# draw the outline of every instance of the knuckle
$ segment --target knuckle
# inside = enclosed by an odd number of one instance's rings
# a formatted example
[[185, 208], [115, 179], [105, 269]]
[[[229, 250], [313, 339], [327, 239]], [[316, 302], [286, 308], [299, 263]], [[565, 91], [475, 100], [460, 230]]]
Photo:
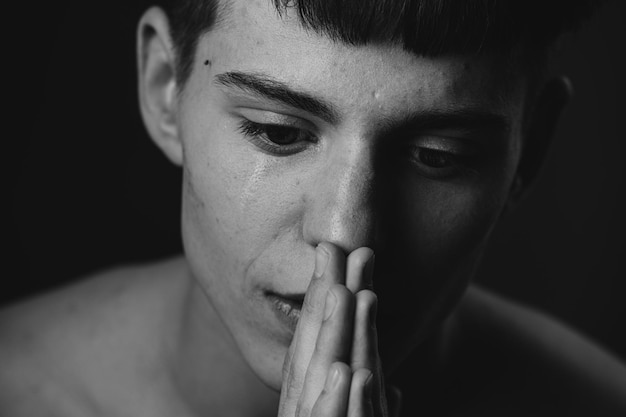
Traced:
[[319, 300], [314, 299], [320, 297], [309, 297], [308, 300], [305, 300], [302, 307], [302, 318], [300, 319], [304, 318], [311, 317], [318, 313], [321, 307], [320, 304]]
[[286, 382], [287, 382], [287, 392], [290, 393], [299, 391], [301, 384], [296, 376], [297, 371], [296, 369], [296, 365], [292, 363], [290, 367], [289, 375]]
[[314, 311], [319, 303], [319, 297], [317, 294], [319, 291], [319, 282], [312, 282], [315, 281], [319, 281], [321, 278], [313, 278], [306, 293], [305, 297], [303, 301], [303, 305], [302, 307], [303, 313], [310, 313]]
[[322, 357], [327, 348], [327, 344], [325, 340], [323, 338], [319, 337], [317, 338], [313, 351], [311, 363], [315, 362], [317, 358]]
[[291, 355], [287, 355], [283, 364], [282, 372], [283, 378], [288, 378], [291, 374], [292, 376], [293, 368], [293, 361]]
[[315, 284], [311, 283], [304, 299], [302, 307], [302, 313], [301, 320], [306, 320], [316, 316], [316, 314], [320, 314], [320, 312], [324, 305], [325, 299], [325, 291], [323, 290], [324, 286], [319, 282], [322, 278], [313, 278], [313, 280], [318, 281]]
[[285, 391], [287, 398], [292, 398], [299, 394], [302, 388], [303, 384], [302, 379], [299, 375], [300, 375], [300, 370], [298, 365], [296, 361], [292, 361], [287, 365], [287, 374], [283, 373], [283, 385], [282, 389]]
[[307, 417], [311, 415], [310, 408], [306, 406], [302, 400], [299, 400], [296, 406], [295, 416], [300, 417]]

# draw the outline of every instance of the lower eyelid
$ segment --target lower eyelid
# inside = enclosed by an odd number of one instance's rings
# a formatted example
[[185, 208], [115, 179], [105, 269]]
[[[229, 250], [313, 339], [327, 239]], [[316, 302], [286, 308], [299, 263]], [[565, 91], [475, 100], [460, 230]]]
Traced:
[[272, 155], [277, 156], [286, 156], [294, 154], [304, 149], [303, 145], [291, 145], [285, 146], [274, 144], [267, 140], [258, 136], [256, 136], [250, 138], [250, 142], [255, 146], [265, 152]]

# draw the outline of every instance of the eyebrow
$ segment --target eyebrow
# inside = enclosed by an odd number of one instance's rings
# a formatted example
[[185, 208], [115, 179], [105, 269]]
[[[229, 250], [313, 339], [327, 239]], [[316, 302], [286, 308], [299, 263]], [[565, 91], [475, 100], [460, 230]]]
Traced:
[[[336, 124], [340, 121], [339, 113], [333, 105], [308, 93], [296, 90], [285, 83], [264, 74], [234, 71], [215, 75], [216, 84], [230, 88], [235, 88], [243, 92], [263, 97], [312, 114], [331, 124]], [[510, 132], [511, 125], [509, 120], [502, 115], [481, 109], [465, 108], [458, 109], [442, 109], [423, 111], [409, 115], [401, 120], [389, 120], [383, 123], [383, 130], [390, 131], [454, 129], [470, 132], [493, 132], [499, 134], [505, 134]]]
[[233, 87], [244, 92], [259, 96], [312, 114], [331, 124], [336, 124], [339, 120], [339, 114], [335, 107], [321, 99], [315, 97], [308, 93], [294, 89], [287, 84], [266, 75], [256, 73], [236, 72], [226, 72], [215, 76], [215, 82], [219, 85], [227, 87]]
[[410, 115], [400, 121], [390, 121], [386, 123], [386, 130], [416, 130], [416, 131], [448, 129], [464, 131], [471, 133], [490, 132], [498, 134], [508, 134], [511, 129], [511, 123], [509, 119], [503, 115], [482, 109], [465, 108], [455, 109], [429, 110]]

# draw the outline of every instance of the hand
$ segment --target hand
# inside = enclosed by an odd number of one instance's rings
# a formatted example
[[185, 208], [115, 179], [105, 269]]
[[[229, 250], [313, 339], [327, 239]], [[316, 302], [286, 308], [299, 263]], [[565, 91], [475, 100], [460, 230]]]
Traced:
[[[315, 272], [306, 294], [299, 322], [285, 360], [279, 411], [279, 417], [307, 417], [312, 416], [335, 417], [381, 417], [390, 415], [384, 388], [384, 379], [379, 357], [376, 329], [376, 296], [372, 290], [373, 263], [374, 259], [372, 250], [364, 247], [355, 250], [346, 258], [340, 249], [329, 243], [321, 243], [316, 250], [316, 263]], [[395, 394], [393, 404], [399, 404], [399, 397]]]

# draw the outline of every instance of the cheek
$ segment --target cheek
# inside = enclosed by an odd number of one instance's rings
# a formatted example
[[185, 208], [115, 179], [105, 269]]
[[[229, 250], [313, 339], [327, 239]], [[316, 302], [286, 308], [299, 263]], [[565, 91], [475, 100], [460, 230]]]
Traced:
[[[234, 287], [240, 285], [240, 280], [226, 279], [241, 274], [252, 255], [254, 242], [249, 241], [249, 235], [254, 232], [250, 226], [253, 216], [245, 212], [242, 195], [246, 183], [251, 176], [250, 163], [235, 145], [233, 137], [227, 135], [216, 118], [189, 117], [184, 122], [184, 160], [182, 222], [183, 240], [186, 254], [196, 277], [201, 280], [203, 286], [217, 285]], [[194, 108], [205, 108], [201, 104], [196, 104]]]
[[396, 231], [391, 239], [393, 243], [383, 257], [377, 256], [376, 279], [375, 286], [379, 299], [379, 322], [381, 338], [381, 352], [392, 367], [396, 360], [414, 348], [454, 307], [463, 293], [481, 256], [483, 248], [504, 204], [503, 193], [494, 188], [474, 189], [435, 186], [431, 189], [428, 185], [423, 184], [409, 201], [405, 201], [395, 217], [398, 223], [390, 228]]
[[461, 178], [457, 181], [436, 181], [410, 177], [403, 185], [405, 190], [410, 189], [411, 193], [398, 192], [397, 213], [398, 224], [391, 227], [398, 231], [396, 241], [401, 242], [401, 247], [410, 249], [415, 268], [434, 286], [445, 285], [444, 281], [450, 280], [452, 276], [465, 275], [464, 279], [469, 279], [473, 268], [480, 254], [507, 201], [517, 164], [517, 140], [511, 140], [507, 148], [501, 150], [499, 155], [474, 175]]
[[209, 284], [224, 281], [224, 276], [232, 277], [228, 284], [234, 296], [239, 292], [249, 295], [251, 288], [264, 276], [274, 276], [282, 272], [268, 269], [274, 265], [285, 265], [285, 262], [270, 262], [272, 257], [289, 252], [286, 248], [293, 244], [300, 203], [298, 180], [292, 175], [281, 175], [280, 160], [250, 149], [251, 145], [222, 120], [221, 127], [216, 121], [201, 119], [195, 126], [189, 122], [185, 142], [183, 213], [183, 235], [187, 254], [191, 262], [197, 264], [196, 276]]
[[419, 258], [422, 262], [426, 262], [435, 269], [428, 268], [425, 264], [425, 270], [432, 274], [437, 270], [443, 270], [443, 275], [448, 275], [447, 271], [454, 267], [465, 258], [472, 255], [477, 247], [485, 241], [492, 229], [502, 209], [504, 202], [503, 193], [489, 189], [469, 189], [453, 189], [441, 191], [425, 192], [428, 197], [419, 202], [415, 202], [407, 205], [415, 208], [414, 213], [409, 222], [410, 228], [415, 232], [406, 237], [411, 240], [412, 247], [418, 248]]
[[426, 320], [425, 314], [438, 314], [441, 308], [450, 306], [453, 297], [458, 297], [468, 282], [479, 259], [486, 241], [499, 216], [504, 203], [504, 187], [463, 187], [445, 186], [432, 182], [419, 184], [410, 198], [398, 203], [395, 216], [389, 216], [397, 222], [388, 226], [393, 232], [389, 240], [390, 244], [381, 261], [381, 268], [387, 276], [379, 277], [381, 282], [375, 284], [381, 295], [381, 308], [391, 315]]

